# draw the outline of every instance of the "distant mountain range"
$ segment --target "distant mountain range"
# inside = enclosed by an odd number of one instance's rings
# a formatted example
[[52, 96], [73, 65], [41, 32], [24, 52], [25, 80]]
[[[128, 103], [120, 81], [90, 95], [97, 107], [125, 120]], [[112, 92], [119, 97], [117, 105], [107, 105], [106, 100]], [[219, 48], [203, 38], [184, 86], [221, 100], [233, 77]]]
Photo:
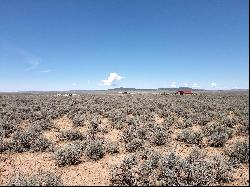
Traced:
[[231, 91], [249, 91], [249, 89], [231, 89]]
[[201, 91], [206, 91], [203, 89], [195, 89], [188, 87], [171, 88], [165, 88], [149, 89], [142, 89], [130, 88], [118, 87], [120, 88], [108, 89], [108, 91], [173, 91], [182, 90], [186, 90]]
[[[150, 89], [130, 88], [118, 87], [120, 88], [116, 88], [105, 90], [77, 90], [59, 91], [25, 91], [11, 92], [14, 93], [35, 94], [44, 93], [48, 93], [52, 94], [59, 93], [91, 93], [98, 92], [96, 93], [111, 92], [125, 92], [123, 91], [130, 92], [155, 92], [174, 91], [183, 90], [202, 91], [210, 91], [215, 92], [222, 91], [243, 92], [249, 91], [249, 89], [239, 89], [221, 90], [213, 90], [199, 89], [195, 89], [188, 87], [170, 88], [164, 88]], [[6, 92], [1, 92], [4, 93]]]

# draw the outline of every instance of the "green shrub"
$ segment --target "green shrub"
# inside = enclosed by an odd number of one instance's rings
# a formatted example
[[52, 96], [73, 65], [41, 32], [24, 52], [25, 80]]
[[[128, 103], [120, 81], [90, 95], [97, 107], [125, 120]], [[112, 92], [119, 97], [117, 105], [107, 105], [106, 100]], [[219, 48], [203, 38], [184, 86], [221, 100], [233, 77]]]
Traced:
[[193, 131], [189, 129], [186, 129], [184, 130], [178, 135], [177, 140], [185, 142], [191, 144], [200, 144], [202, 140], [203, 136], [202, 132], [200, 131], [191, 132]]
[[165, 144], [167, 140], [167, 137], [164, 131], [165, 130], [163, 130], [159, 128], [155, 128], [153, 131], [153, 133], [151, 133], [150, 137], [150, 141], [154, 144], [158, 146], [162, 145], [166, 145]]
[[238, 163], [248, 163], [249, 161], [249, 143], [246, 139], [245, 141], [238, 141], [231, 147], [227, 149], [226, 150], [227, 156], [228, 154], [232, 162], [237, 164]]
[[80, 114], [78, 114], [74, 116], [73, 119], [73, 124], [77, 126], [81, 126], [83, 123], [85, 119], [85, 116]]
[[217, 134], [223, 133], [227, 134], [230, 139], [232, 136], [233, 131], [231, 130], [233, 129], [229, 128], [226, 126], [220, 123], [210, 123], [212, 124], [208, 124], [202, 127], [203, 133], [205, 136], [209, 136], [215, 133], [219, 133]]
[[24, 152], [30, 150], [32, 145], [35, 141], [39, 135], [39, 134], [34, 131], [28, 130], [20, 130], [16, 132], [15, 132], [12, 139], [13, 141], [13, 145], [12, 150], [18, 152]]
[[68, 145], [59, 149], [56, 151], [54, 156], [57, 164], [60, 166], [71, 165], [78, 164], [82, 155], [82, 148], [77, 144], [72, 143]]
[[136, 184], [136, 178], [133, 174], [131, 170], [128, 169], [125, 165], [121, 164], [122, 165], [115, 166], [111, 168], [111, 180], [110, 178], [111, 185], [118, 186], [135, 186]]
[[227, 127], [227, 126], [220, 123], [212, 123], [203, 127], [203, 132], [208, 138], [208, 142], [210, 146], [216, 147], [220, 147], [224, 146], [225, 142], [230, 138], [232, 137], [232, 133], [233, 133], [232, 129]]
[[38, 173], [33, 175], [29, 177], [25, 176], [21, 173], [17, 173], [16, 175], [13, 175], [8, 183], [8, 186], [58, 186], [63, 185], [62, 178], [54, 173], [47, 171], [39, 171]]
[[140, 139], [134, 138], [136, 139], [134, 139], [130, 142], [126, 144], [126, 150], [129, 152], [135, 152], [142, 149], [143, 147], [143, 141]]
[[47, 139], [41, 136], [38, 136], [37, 139], [36, 138], [34, 142], [31, 146], [31, 150], [34, 151], [53, 151], [53, 146], [52, 142], [51, 142]]
[[79, 140], [85, 140], [86, 138], [86, 136], [79, 131], [77, 130], [69, 130], [65, 131], [61, 131], [59, 135], [59, 139], [62, 140], [74, 141]]
[[125, 164], [123, 165], [130, 169], [137, 164], [136, 156], [134, 154], [130, 154], [128, 155], [123, 159], [122, 164]]
[[119, 153], [119, 148], [117, 143], [113, 142], [107, 142], [106, 149], [107, 153], [112, 154]]
[[224, 145], [229, 138], [229, 135], [225, 133], [220, 133], [216, 132], [214, 133], [208, 137], [208, 141], [210, 146], [215, 147], [220, 147], [224, 146]]
[[0, 153], [7, 151], [9, 149], [9, 145], [8, 142], [4, 141], [0, 136]]
[[97, 160], [101, 159], [105, 154], [105, 150], [103, 144], [103, 142], [99, 140], [90, 140], [92, 141], [88, 141], [88, 143], [86, 147], [86, 154], [90, 159]]

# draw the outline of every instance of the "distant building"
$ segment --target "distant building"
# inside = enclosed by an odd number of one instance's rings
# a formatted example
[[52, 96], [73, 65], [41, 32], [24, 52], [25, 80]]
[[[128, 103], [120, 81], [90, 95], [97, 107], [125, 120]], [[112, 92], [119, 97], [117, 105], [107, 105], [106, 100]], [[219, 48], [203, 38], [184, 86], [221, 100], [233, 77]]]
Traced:
[[165, 92], [161, 92], [160, 95], [170, 95], [170, 93]]
[[193, 94], [192, 90], [179, 90], [175, 93], [181, 95], [189, 94]]

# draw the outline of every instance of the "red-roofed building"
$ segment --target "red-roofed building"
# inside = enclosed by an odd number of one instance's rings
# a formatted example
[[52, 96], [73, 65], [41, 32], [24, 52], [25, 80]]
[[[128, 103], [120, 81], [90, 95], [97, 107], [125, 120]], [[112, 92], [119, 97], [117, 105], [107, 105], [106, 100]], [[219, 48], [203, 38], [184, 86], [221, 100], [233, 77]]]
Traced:
[[188, 94], [193, 94], [192, 90], [180, 90], [175, 93], [181, 95]]

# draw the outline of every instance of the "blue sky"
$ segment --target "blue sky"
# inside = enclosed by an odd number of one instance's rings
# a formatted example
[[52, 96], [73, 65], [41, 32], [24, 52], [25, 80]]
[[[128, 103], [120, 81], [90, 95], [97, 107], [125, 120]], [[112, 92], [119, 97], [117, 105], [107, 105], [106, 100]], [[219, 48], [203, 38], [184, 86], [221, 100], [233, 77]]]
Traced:
[[66, 0], [0, 0], [0, 91], [41, 90], [99, 89], [105, 89], [123, 86], [124, 87], [149, 88], [189, 86], [195, 88], [216, 89], [249, 88], [248, 82], [249, 78], [249, 28], [248, 21], [249, 13], [249, 0]]

